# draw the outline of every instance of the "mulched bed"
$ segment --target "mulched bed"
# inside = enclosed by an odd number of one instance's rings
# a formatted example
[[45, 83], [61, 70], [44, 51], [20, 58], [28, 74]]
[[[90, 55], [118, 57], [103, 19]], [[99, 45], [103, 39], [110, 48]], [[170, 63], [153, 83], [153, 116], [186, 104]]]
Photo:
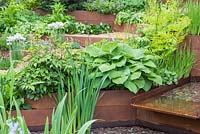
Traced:
[[[133, 127], [122, 127], [106, 128], [101, 128], [93, 129], [91, 133], [92, 134], [165, 134], [167, 133], [152, 130], [147, 128], [144, 128], [135, 126]], [[33, 132], [30, 134], [44, 134], [41, 132]]]

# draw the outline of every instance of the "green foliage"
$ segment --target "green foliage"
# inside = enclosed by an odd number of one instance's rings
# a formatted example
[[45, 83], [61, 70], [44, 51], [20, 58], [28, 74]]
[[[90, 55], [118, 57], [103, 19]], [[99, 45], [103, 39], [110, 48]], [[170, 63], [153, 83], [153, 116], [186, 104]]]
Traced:
[[186, 16], [182, 15], [182, 11], [179, 9], [178, 2], [177, 0], [168, 0], [166, 5], [162, 5], [158, 4], [156, 0], [149, 0], [149, 10], [146, 11], [145, 22], [146, 24], [143, 30], [144, 35], [149, 41], [149, 47], [148, 49], [149, 53], [150, 53], [162, 58], [166, 57], [170, 54], [174, 52], [179, 44], [183, 41], [187, 32], [186, 30], [190, 23], [190, 19]]
[[[60, 74], [63, 78], [66, 78], [68, 73], [67, 70], [68, 62], [63, 58], [51, 53], [47, 51], [43, 52], [45, 53], [37, 53], [39, 54], [33, 56], [28, 66], [23, 69], [17, 76], [15, 83], [18, 90], [19, 90], [25, 95], [29, 98], [32, 99], [37, 100], [43, 96], [43, 95], [48, 94], [50, 95], [51, 93], [56, 92], [59, 84], [59, 78]], [[61, 74], [58, 73], [61, 72]]]
[[[71, 76], [66, 79], [60, 77], [60, 88], [58, 91], [58, 98], [63, 98], [59, 104], [55, 112], [52, 117], [52, 128], [50, 131], [51, 134], [70, 134], [78, 132], [78, 134], [85, 134], [85, 133], [89, 134], [90, 132], [90, 125], [96, 120], [91, 120], [93, 119], [94, 111], [100, 91], [102, 85], [106, 77], [106, 76], [100, 81], [99, 82], [98, 87], [94, 88], [94, 82], [95, 78], [90, 79], [89, 75], [90, 73], [82, 60], [81, 64], [78, 68], [74, 67], [77, 65], [73, 62], [72, 55], [68, 52], [70, 56], [70, 66], [72, 66], [71, 72]], [[67, 83], [67, 87], [65, 89], [64, 84], [65, 82]], [[67, 100], [66, 98], [66, 94], [65, 90], [67, 91]], [[45, 134], [46, 133], [48, 133], [46, 128]]]
[[11, 0], [12, 1], [8, 2], [8, 7], [1, 7], [0, 14], [0, 32], [4, 32], [5, 30], [14, 26], [21, 20], [24, 19], [24, 15], [28, 12], [30, 13], [31, 12], [27, 9], [29, 9], [34, 5], [35, 5], [37, 1], [35, 0], [25, 0], [18, 3], [18, 2]]
[[178, 80], [176, 72], [172, 72], [165, 69], [167, 68], [162, 68], [164, 69], [159, 70], [159, 73], [162, 78], [163, 84], [164, 85], [170, 85], [174, 83], [177, 83]]
[[200, 9], [200, 3], [197, 1], [188, 0], [187, 3], [188, 16], [192, 21], [189, 27], [190, 33], [194, 35], [199, 35], [200, 33], [200, 13], [199, 15]]
[[2, 34], [0, 38], [0, 50], [9, 50], [9, 46], [5, 43], [7, 43], [7, 36], [8, 38], [9, 34]]
[[113, 31], [110, 25], [102, 23], [98, 24], [100, 25], [90, 24], [86, 24], [78, 22], [74, 22], [68, 21], [67, 23], [66, 21], [65, 29], [65, 33], [72, 34], [98, 34], [108, 33]]
[[160, 59], [158, 63], [158, 66], [161, 68], [165, 68], [163, 69], [168, 70], [172, 72], [175, 72], [177, 76], [178, 81], [179, 79], [188, 77], [191, 71], [192, 67], [194, 63], [195, 57], [193, 53], [188, 46], [183, 46], [179, 48], [173, 53], [164, 59]]
[[152, 87], [153, 83], [157, 85], [161, 85], [162, 84], [162, 80], [160, 76], [156, 73], [157, 68], [153, 61], [154, 57], [150, 55], [146, 55], [144, 52], [144, 49], [134, 49], [128, 45], [116, 41], [114, 42], [104, 42], [101, 44], [97, 44], [97, 46], [91, 45], [93, 46], [87, 46], [86, 49], [86, 61], [90, 64], [93, 71], [97, 70], [97, 74], [93, 73], [92, 72], [91, 77], [95, 77], [97, 78], [96, 83], [98, 83], [98, 79], [100, 79], [104, 76], [107, 75], [109, 76], [106, 80], [104, 84], [103, 88], [114, 85], [119, 85], [123, 86], [127, 88], [131, 91], [135, 93], [136, 93], [141, 89], [145, 89], [143, 90], [147, 91]]
[[135, 24], [142, 23], [143, 21], [144, 13], [140, 12], [135, 13], [137, 12], [132, 12], [128, 10], [129, 11], [121, 11], [117, 14], [115, 22], [116, 24], [120, 25], [124, 23], [131, 24]]
[[133, 12], [144, 10], [145, 4], [145, 0], [95, 0], [91, 2], [85, 2], [84, 6], [86, 10], [91, 11], [96, 11], [100, 13], [107, 14], [117, 13], [121, 11], [125, 11], [129, 10]]
[[60, 3], [61, 2], [55, 0], [54, 5], [52, 7], [53, 11], [52, 9], [52, 15], [49, 15], [48, 22], [48, 23], [55, 22], [64, 22], [68, 20], [69, 21], [74, 21], [74, 18], [70, 16], [66, 15], [65, 10], [65, 9], [64, 5]]
[[0, 13], [0, 18], [2, 18], [0, 21], [0, 32], [4, 32], [7, 33], [0, 38], [1, 45], [3, 49], [7, 49], [9, 48], [5, 45], [6, 37], [10, 33], [15, 34], [13, 33], [33, 34], [38, 38], [44, 35], [50, 35], [52, 31], [48, 28], [48, 24], [49, 24], [53, 22], [62, 22], [65, 24], [64, 31], [65, 33], [70, 34], [77, 34], [75, 33], [82, 34], [100, 34], [105, 33], [112, 32], [112, 29], [110, 25], [101, 23], [98, 25], [90, 24], [86, 24], [75, 21], [74, 17], [67, 15], [66, 15], [64, 7], [60, 2], [54, 2], [52, 14], [47, 15], [45, 16], [41, 16], [38, 14], [31, 11], [27, 10], [23, 4], [16, 4], [10, 3], [8, 7], [9, 8], [3, 8], [3, 9]]

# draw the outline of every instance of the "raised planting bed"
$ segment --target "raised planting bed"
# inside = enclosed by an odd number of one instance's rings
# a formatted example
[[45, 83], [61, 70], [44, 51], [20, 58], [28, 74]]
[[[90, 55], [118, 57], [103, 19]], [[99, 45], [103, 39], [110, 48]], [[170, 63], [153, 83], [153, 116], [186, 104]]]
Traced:
[[[116, 15], [110, 14], [103, 14], [93, 11], [87, 11], [78, 10], [71, 12], [67, 12], [67, 14], [72, 16], [76, 19], [75, 20], [83, 23], [94, 24], [99, 25], [100, 23], [104, 23], [108, 24], [113, 28], [114, 32], [121, 32], [136, 33], [138, 25], [139, 26], [141, 25], [139, 24], [127, 24], [125, 23], [121, 25], [115, 24]], [[41, 9], [34, 9], [33, 11], [41, 15], [42, 16], [46, 15], [51, 13], [51, 11], [45, 11]]]
[[93, 11], [92, 12], [88, 11], [76, 10], [78, 11], [68, 12], [69, 15], [74, 16], [77, 21], [85, 23], [94, 24], [100, 24], [101, 22], [104, 23], [110, 24], [113, 28], [114, 24], [114, 23], [116, 16], [111, 14], [109, 15], [100, 14], [100, 13]]
[[[31, 130], [44, 130], [45, 123], [48, 116], [49, 123], [50, 121], [51, 123], [51, 118], [53, 110], [54, 109], [41, 109], [39, 110], [21, 110], [21, 113], [23, 117], [24, 117], [27, 125], [30, 129]], [[16, 113], [15, 111], [14, 111], [12, 113], [15, 117]]]
[[56, 93], [55, 93], [50, 96], [46, 95], [44, 96], [40, 99], [36, 101], [26, 98], [25, 101], [27, 103], [31, 105], [32, 107], [32, 109], [40, 110], [45, 109], [51, 109], [56, 108], [56, 107], [58, 103], [58, 101], [57, 97], [58, 98]]
[[121, 32], [136, 33], [138, 25], [134, 24], [123, 24], [121, 25], [115, 24], [116, 15], [111, 14], [107, 15], [103, 14], [93, 11], [88, 11], [76, 10], [78, 11], [68, 12], [69, 15], [74, 16], [77, 21], [85, 23], [94, 24], [106, 23], [110, 25], [113, 28], [114, 32]]
[[[136, 108], [137, 108], [137, 116], [136, 114], [137, 119], [143, 121], [154, 124], [155, 125], [166, 125], [168, 126], [191, 131], [191, 132], [200, 133], [200, 127], [199, 129], [200, 121], [200, 103], [199, 105], [200, 100], [199, 83], [195, 82], [190, 82], [188, 83], [185, 81], [182, 86], [176, 87], [171, 87], [167, 90], [168, 89], [161, 89], [160, 92], [156, 92], [156, 90], [154, 90], [150, 93], [148, 95], [144, 93], [144, 94], [141, 95], [134, 98], [133, 97], [133, 101], [132, 105]], [[198, 80], [197, 78], [196, 81]]]
[[72, 34], [66, 34], [64, 35], [66, 40], [80, 43], [83, 46], [89, 45], [100, 41], [106, 39], [106, 40], [110, 40], [110, 41], [118, 39], [119, 40], [126, 39], [130, 37], [133, 37], [134, 35], [129, 33], [125, 33], [116, 32], [112, 33], [105, 34], [95, 35], [86, 35], [76, 34], [70, 35]]
[[[116, 126], [132, 126], [136, 124], [137, 124], [137, 109], [131, 106], [132, 100], [131, 101], [132, 98], [136, 100], [137, 100], [143, 96], [149, 97], [147, 96], [154, 94], [154, 91], [158, 93], [164, 90], [169, 90], [173, 88], [189, 82], [189, 79], [185, 79], [180, 81], [179, 85], [164, 86], [153, 89], [150, 91], [146, 93], [142, 92], [135, 94], [134, 94], [127, 90], [107, 90], [101, 91], [98, 102], [97, 103], [94, 115], [95, 120], [96, 119], [101, 119], [105, 120], [103, 122], [99, 122], [94, 124], [95, 127]], [[55, 107], [55, 101], [52, 97], [45, 96], [42, 101], [42, 99], [37, 101], [28, 102], [34, 106], [34, 110], [22, 110], [22, 115], [24, 115], [27, 122], [27, 124], [31, 129], [32, 130], [41, 130], [41, 128], [45, 126], [46, 117], [48, 117], [50, 121], [51, 119], [51, 114], [53, 110], [53, 107]], [[52, 106], [46, 103], [51, 103], [52, 99], [54, 101]], [[37, 120], [39, 120], [38, 124], [37, 125]], [[37, 104], [37, 103], [41, 103], [42, 104]]]
[[[131, 98], [136, 95], [127, 90], [116, 90], [108, 91], [110, 90], [106, 91], [101, 91], [99, 99], [97, 103], [94, 115], [95, 120], [96, 119], [103, 119], [104, 123], [123, 122], [131, 121], [135, 119], [134, 108], [130, 105], [131, 103]], [[27, 125], [33, 130], [41, 130], [41, 128], [45, 126], [46, 117], [48, 117], [51, 121], [51, 114], [56, 105], [57, 101], [55, 98], [57, 94], [53, 94], [54, 97], [45, 96], [39, 100], [37, 101], [26, 99], [26, 102], [32, 105], [33, 109], [34, 110], [22, 110], [22, 115], [24, 115], [27, 122]], [[36, 119], [37, 121], [39, 117], [39, 124], [36, 124]], [[41, 116], [39, 115], [40, 111], [42, 112]], [[45, 112], [42, 111], [46, 111], [46, 116], [44, 116]], [[32, 126], [36, 125], [35, 126], [35, 127]]]
[[196, 77], [200, 76], [200, 36], [196, 35], [189, 35], [186, 37], [186, 41], [188, 45], [189, 43], [191, 47], [191, 49], [194, 53], [196, 57], [194, 58], [196, 59], [195, 63], [191, 72], [191, 76]]

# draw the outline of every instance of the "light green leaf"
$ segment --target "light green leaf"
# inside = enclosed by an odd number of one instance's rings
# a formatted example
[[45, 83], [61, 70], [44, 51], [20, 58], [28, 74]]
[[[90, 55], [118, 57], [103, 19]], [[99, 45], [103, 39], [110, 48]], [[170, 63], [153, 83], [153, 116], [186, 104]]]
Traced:
[[92, 124], [93, 123], [98, 120], [92, 120], [87, 122], [80, 128], [80, 131], [79, 129], [78, 134], [85, 134], [87, 130], [88, 128], [89, 130], [89, 128]]
[[118, 67], [121, 67], [125, 65], [126, 63], [126, 57], [124, 57], [119, 61], [115, 61], [112, 63]]
[[123, 55], [119, 55], [115, 56], [111, 59], [116, 60], [117, 60], [121, 58], [122, 56]]
[[119, 45], [120, 47], [123, 51], [125, 55], [132, 57], [135, 59], [140, 59], [144, 57], [144, 49], [134, 49], [130, 46], [126, 44], [121, 44]]
[[106, 72], [112, 70], [116, 68], [116, 66], [112, 64], [111, 66], [109, 63], [105, 63], [107, 64], [103, 64], [99, 66], [100, 71], [102, 72]]
[[132, 80], [134, 80], [140, 78], [141, 74], [141, 72], [135, 72], [131, 74], [129, 79]]
[[145, 80], [145, 84], [143, 88], [145, 91], [149, 91], [150, 90], [152, 86], [152, 82], [148, 80]]
[[136, 94], [139, 90], [136, 85], [132, 82], [130, 81], [126, 81], [124, 85], [124, 86], [130, 90], [132, 92]]
[[112, 78], [113, 83], [118, 84], [124, 84], [124, 83], [128, 78], [128, 76], [124, 76], [120, 77], [117, 78], [113, 79]]
[[103, 63], [107, 62], [107, 60], [103, 58], [97, 58], [92, 62], [97, 63]]
[[[102, 79], [103, 78], [95, 78], [94, 85], [93, 86], [94, 88], [98, 88], [100, 83]], [[102, 88], [102, 89], [107, 87], [111, 84], [111, 80], [107, 78], [104, 82], [101, 88]]]
[[151, 74], [150, 72], [148, 79], [151, 80], [157, 84], [162, 85], [162, 77], [152, 72]]
[[142, 88], [145, 86], [145, 80], [143, 79], [140, 79], [132, 81], [137, 85], [137, 87], [141, 89]]
[[95, 46], [86, 46], [85, 52], [87, 53], [92, 57], [96, 57], [106, 54], [106, 52], [105, 54], [102, 50], [101, 52], [101, 49]]
[[117, 78], [121, 76], [126, 76], [130, 75], [130, 69], [127, 67], [122, 67], [122, 68], [115, 70], [110, 71], [109, 74], [109, 78], [112, 79]]
[[149, 67], [156, 68], [156, 66], [154, 62], [150, 60], [146, 62], [144, 62], [144, 65]]
[[108, 52], [111, 53], [114, 49], [118, 47], [117, 43], [115, 42], [111, 42], [113, 43], [109, 42], [107, 43], [106, 43], [102, 45], [102, 49], [104, 52]]

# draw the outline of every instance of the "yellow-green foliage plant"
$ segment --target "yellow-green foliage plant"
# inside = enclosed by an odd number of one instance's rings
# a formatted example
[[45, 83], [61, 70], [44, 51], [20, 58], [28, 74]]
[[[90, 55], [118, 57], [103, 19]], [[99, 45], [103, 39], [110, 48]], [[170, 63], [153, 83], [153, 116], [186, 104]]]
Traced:
[[153, 54], [161, 58], [163, 58], [167, 56], [176, 50], [177, 46], [183, 41], [188, 32], [187, 31], [188, 26], [190, 25], [191, 21], [188, 17], [182, 14], [182, 10], [179, 6], [179, 1], [177, 0], [167, 0], [167, 2], [165, 5], [161, 3], [157, 2], [157, 0], [149, 0], [147, 12], [146, 10], [145, 22], [146, 24], [144, 27], [143, 32], [145, 37], [149, 39], [149, 41], [148, 52]]

